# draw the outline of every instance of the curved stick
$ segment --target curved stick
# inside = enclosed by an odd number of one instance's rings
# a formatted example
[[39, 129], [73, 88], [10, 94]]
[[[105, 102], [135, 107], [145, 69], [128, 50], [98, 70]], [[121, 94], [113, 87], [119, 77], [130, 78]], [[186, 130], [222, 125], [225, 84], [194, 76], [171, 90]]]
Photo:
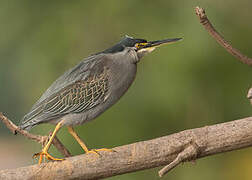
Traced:
[[195, 9], [196, 15], [199, 17], [200, 21], [200, 22], [212, 37], [223, 47], [231, 54], [237, 58], [239, 60], [245, 64], [249, 65], [250, 67], [252, 64], [252, 59], [244, 55], [237, 49], [231, 46], [231, 44], [226, 41], [216, 30], [211, 23], [207, 17], [207, 16], [204, 9], [197, 6]]
[[[13, 123], [5, 116], [4, 116], [2, 112], [0, 112], [0, 119], [13, 134], [15, 134], [19, 133], [24, 136], [41, 144], [42, 144], [43, 146], [48, 139], [48, 137], [46, 136], [35, 135], [30, 133], [26, 131], [21, 129]], [[70, 157], [71, 155], [70, 153], [60, 141], [57, 137], [55, 137], [52, 143], [58, 150], [60, 152], [66, 157]]]

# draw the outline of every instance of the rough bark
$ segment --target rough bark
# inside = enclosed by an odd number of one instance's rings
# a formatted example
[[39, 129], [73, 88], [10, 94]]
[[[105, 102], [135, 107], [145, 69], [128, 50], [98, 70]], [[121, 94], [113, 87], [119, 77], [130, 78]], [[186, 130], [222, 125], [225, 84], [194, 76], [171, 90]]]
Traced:
[[195, 159], [220, 153], [247, 147], [252, 145], [252, 117], [215, 125], [183, 131], [178, 133], [151, 140], [135, 143], [114, 148], [115, 152], [102, 152], [100, 157], [94, 154], [81, 155], [68, 158], [64, 161], [60, 162], [54, 162], [44, 163], [41, 165], [35, 165], [14, 169], [4, 170], [0, 171], [0, 179], [12, 180], [19, 179], [45, 179], [49, 180], [54, 179], [96, 179], [103, 178], [136, 171], [160, 166], [172, 163], [177, 159], [181, 162]]

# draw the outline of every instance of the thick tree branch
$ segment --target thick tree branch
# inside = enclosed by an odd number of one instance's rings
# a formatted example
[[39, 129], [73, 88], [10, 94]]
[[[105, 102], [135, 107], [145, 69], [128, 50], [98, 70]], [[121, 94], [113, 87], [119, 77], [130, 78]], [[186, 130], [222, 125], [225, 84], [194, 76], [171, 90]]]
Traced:
[[159, 176], [161, 177], [163, 176], [174, 168], [181, 163], [185, 161], [193, 160], [197, 157], [198, 153], [200, 153], [198, 145], [192, 140], [188, 146], [183, 149], [172, 162], [167, 165], [162, 169], [159, 172]]
[[16, 169], [4, 170], [0, 171], [0, 179], [10, 180], [22, 178], [23, 179], [75, 179], [96, 179], [103, 178], [136, 171], [160, 166], [170, 164], [170, 166], [159, 173], [161, 176], [169, 169], [176, 166], [181, 162], [193, 160], [203, 157], [225, 152], [247, 147], [252, 146], [252, 117], [242, 119], [233, 121], [184, 131], [174, 134], [147, 141], [139, 142], [114, 148], [115, 152], [102, 152], [100, 157], [93, 154], [81, 155], [68, 158], [61, 162], [53, 162], [45, 163], [40, 166], [36, 165], [29, 166]]
[[231, 44], [226, 41], [216, 30], [211, 23], [207, 17], [207, 16], [204, 9], [199, 7], [196, 7], [195, 10], [197, 16], [199, 17], [200, 21], [200, 22], [212, 37], [222, 46], [231, 54], [237, 58], [239, 60], [245, 64], [252, 66], [252, 59], [244, 55], [237, 49], [231, 46]]
[[[0, 119], [13, 134], [20, 133], [22, 135], [43, 145], [47, 142], [48, 138], [48, 136], [44, 136], [36, 135], [30, 133], [26, 131], [21, 129], [13, 123], [5, 116], [4, 116], [2, 112], [0, 112]], [[70, 153], [60, 141], [57, 137], [55, 137], [52, 143], [59, 151], [63, 155], [66, 157], [70, 157], [71, 155]]]

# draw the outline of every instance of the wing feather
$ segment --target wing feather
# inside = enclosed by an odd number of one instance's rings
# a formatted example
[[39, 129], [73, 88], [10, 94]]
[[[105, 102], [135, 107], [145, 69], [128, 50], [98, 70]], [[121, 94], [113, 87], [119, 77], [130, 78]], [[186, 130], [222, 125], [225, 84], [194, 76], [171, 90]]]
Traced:
[[[103, 101], [108, 91], [108, 84], [109, 70], [104, 63], [104, 55], [100, 54], [93, 57], [89, 57], [87, 60], [83, 61], [73, 68], [66, 72], [53, 83], [42, 96], [33, 106], [30, 112], [26, 115], [24, 117], [20, 125], [21, 128], [28, 128], [40, 123], [64, 116], [65, 114], [72, 113], [78, 113], [83, 112], [94, 107]], [[96, 72], [91, 71], [94, 67]]]

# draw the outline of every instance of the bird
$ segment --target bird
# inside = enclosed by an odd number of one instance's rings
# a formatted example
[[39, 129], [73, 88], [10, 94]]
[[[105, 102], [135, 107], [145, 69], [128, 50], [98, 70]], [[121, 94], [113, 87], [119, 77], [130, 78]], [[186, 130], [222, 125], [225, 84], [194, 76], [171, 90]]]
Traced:
[[67, 127], [68, 131], [75, 139], [86, 153], [96, 153], [99, 151], [112, 151], [106, 148], [89, 150], [82, 139], [78, 136], [73, 127], [79, 125], [81, 125], [96, 118], [118, 101], [125, 93], [134, 81], [137, 70], [137, 65], [141, 58], [152, 51], [156, 48], [162, 45], [172, 43], [180, 40], [183, 38], [175, 38], [152, 41], [148, 41], [144, 39], [135, 38], [125, 35], [120, 41], [110, 48], [95, 54], [93, 54], [84, 59], [75, 66], [67, 71], [56, 80], [52, 84], [43, 94], [37, 102], [33, 105], [31, 109], [21, 120], [19, 126], [20, 129], [29, 131], [32, 128], [43, 123], [48, 123], [56, 125], [54, 130], [47, 143], [43, 148], [41, 152], [34, 154], [34, 158], [39, 158], [38, 163], [41, 164], [44, 157], [46, 159], [56, 161], [60, 161], [65, 159], [56, 158], [49, 154], [48, 151], [53, 140], [57, 133], [63, 126]]

